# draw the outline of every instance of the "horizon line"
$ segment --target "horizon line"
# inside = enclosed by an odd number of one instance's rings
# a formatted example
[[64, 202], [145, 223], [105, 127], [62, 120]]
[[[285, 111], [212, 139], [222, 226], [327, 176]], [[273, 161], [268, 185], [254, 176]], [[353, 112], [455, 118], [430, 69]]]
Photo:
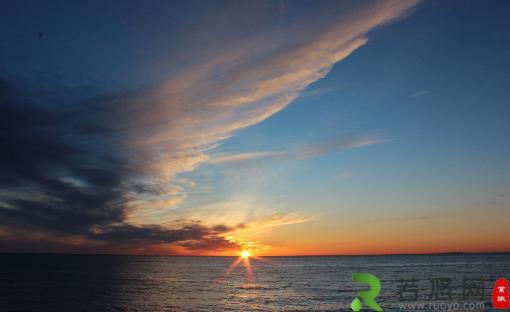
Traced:
[[[376, 254], [321, 254], [313, 255], [315, 254], [305, 255], [264, 255], [259, 257], [338, 257], [374, 257], [397, 256], [423, 256], [446, 255], [510, 255], [510, 251], [499, 251], [477, 252], [464, 252], [443, 252], [421, 253], [398, 253]], [[88, 253], [58, 252], [0, 252], [0, 255], [74, 255], [78, 256], [82, 255], [89, 256], [131, 256], [144, 257], [142, 256], [151, 257], [239, 257], [236, 255], [195, 255], [173, 254], [140, 254], [118, 253]]]

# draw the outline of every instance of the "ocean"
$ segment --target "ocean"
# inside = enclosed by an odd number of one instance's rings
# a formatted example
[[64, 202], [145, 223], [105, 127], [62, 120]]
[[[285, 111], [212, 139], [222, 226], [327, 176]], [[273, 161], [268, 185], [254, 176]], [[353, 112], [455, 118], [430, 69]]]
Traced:
[[[235, 261], [236, 257], [177, 257], [153, 256], [75, 255], [2, 254], [0, 258], [0, 311], [351, 311], [351, 302], [358, 296], [358, 291], [368, 289], [369, 285], [352, 282], [352, 273], [372, 273], [380, 279], [381, 293], [375, 300], [386, 311], [465, 311], [492, 311], [491, 295], [494, 282], [501, 277], [510, 278], [510, 254], [475, 254], [372, 256], [275, 257], [267, 257], [262, 261], [251, 258], [252, 278], [242, 263], [226, 275], [228, 267]], [[363, 311], [371, 311], [365, 304]]]

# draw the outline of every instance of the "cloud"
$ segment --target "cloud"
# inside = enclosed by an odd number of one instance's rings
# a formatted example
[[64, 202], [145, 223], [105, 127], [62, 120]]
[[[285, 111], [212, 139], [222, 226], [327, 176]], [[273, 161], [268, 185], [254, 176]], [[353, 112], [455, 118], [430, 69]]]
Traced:
[[277, 159], [296, 159], [301, 160], [308, 159], [337, 151], [360, 148], [389, 141], [383, 138], [371, 135], [366, 135], [348, 134], [328, 140], [320, 140], [307, 144], [303, 144], [285, 151], [248, 152], [235, 154], [224, 154], [211, 157], [208, 162], [212, 164], [229, 164], [256, 160]]
[[313, 143], [312, 144], [304, 145], [299, 149], [297, 154], [299, 159], [307, 159], [328, 153], [335, 151], [359, 148], [371, 145], [376, 144], [387, 142], [387, 139], [380, 138], [373, 136], [345, 135], [331, 140]]
[[428, 90], [423, 90], [421, 91], [416, 93], [410, 96], [412, 97], [409, 98], [416, 98], [430, 93], [430, 91]]
[[272, 152], [252, 152], [233, 154], [225, 154], [211, 157], [211, 159], [207, 162], [214, 164], [231, 163], [249, 161], [257, 159], [272, 158], [285, 158], [289, 156], [288, 152], [280, 151], [276, 151]]
[[[225, 42], [208, 58], [199, 58], [161, 83], [133, 90], [113, 92], [97, 98], [70, 92], [35, 92], [28, 87], [0, 77], [0, 139], [3, 151], [0, 155], [0, 186], [4, 191], [0, 196], [0, 227], [9, 233], [19, 229], [56, 235], [75, 236], [88, 242], [101, 242], [107, 245], [173, 244], [195, 249], [221, 245], [221, 233], [197, 223], [191, 226], [170, 228], [148, 222], [155, 209], [172, 209], [184, 201], [194, 183], [180, 183], [178, 175], [195, 170], [199, 165], [208, 161], [216, 162], [237, 161], [253, 158], [285, 156], [285, 152], [250, 153], [211, 160], [211, 155], [221, 142], [240, 130], [259, 123], [284, 109], [310, 84], [326, 76], [335, 64], [344, 59], [367, 42], [366, 35], [370, 30], [404, 16], [417, 2], [413, 1], [376, 1], [355, 6], [352, 11], [322, 27], [308, 27], [307, 21], [302, 21], [299, 28]], [[305, 159], [335, 150], [359, 147], [381, 142], [369, 137], [343, 137], [325, 143], [301, 146], [297, 151], [298, 158]], [[130, 223], [129, 216], [136, 213], [137, 224]], [[301, 36], [288, 35], [297, 30]]]
[[286, 225], [290, 225], [303, 223], [312, 221], [317, 220], [317, 216], [308, 214], [296, 213], [292, 213], [285, 214], [277, 213], [273, 213], [265, 217], [258, 219], [244, 225], [247, 228], [254, 228], [258, 229], [271, 228]]
[[250, 220], [242, 225], [244, 226], [230, 233], [232, 235], [226, 235], [227, 238], [245, 248], [253, 251], [256, 253], [265, 253], [270, 252], [273, 248], [273, 246], [262, 243], [265, 239], [264, 238], [270, 237], [274, 228], [278, 227], [294, 225], [318, 220], [318, 216], [316, 215], [294, 212], [287, 213], [269, 212], [263, 216]]
[[60, 236], [80, 238], [80, 246], [73, 246], [71, 238], [67, 242], [71, 250], [87, 251], [91, 248], [100, 248], [93, 242], [103, 242], [115, 249], [112, 245], [138, 246], [142, 241], [145, 245], [207, 240], [221, 241], [221, 234], [232, 229], [221, 225], [207, 227], [195, 222], [181, 227], [169, 229], [156, 225], [135, 225], [124, 223], [131, 196], [135, 194], [160, 194], [164, 188], [146, 183], [135, 183], [140, 177], [138, 171], [129, 168], [129, 161], [119, 156], [119, 151], [112, 142], [104, 143], [82, 130], [80, 124], [87, 124], [92, 111], [83, 115], [39, 108], [16, 93], [13, 87], [1, 82], [0, 100], [4, 104], [0, 108], [2, 125], [0, 136], [5, 152], [0, 155], [0, 208], [1, 226], [8, 232], [17, 232], [15, 239], [19, 245], [8, 243], [14, 236], [5, 234], [1, 239], [4, 250], [19, 251], [24, 246], [31, 248], [38, 244], [44, 246], [40, 235], [33, 237], [32, 233], [45, 233], [43, 241], [52, 241], [56, 249], [67, 244], [54, 238]]
[[122, 229], [115, 233], [110, 233], [105, 236], [97, 236], [92, 239], [79, 236], [58, 236], [45, 233], [26, 233], [11, 231], [9, 235], [0, 235], [0, 249], [4, 252], [39, 252], [44, 253], [48, 252], [63, 253], [110, 253], [159, 255], [189, 253], [189, 252], [226, 251], [238, 250], [242, 248], [239, 243], [229, 240], [215, 231], [211, 231], [205, 228], [196, 228], [194, 224], [187, 227], [170, 230], [140, 228]]
[[180, 245], [184, 247], [188, 250], [197, 251], [225, 251], [240, 250], [240, 244], [228, 240], [223, 237], [215, 236], [213, 237], [208, 237], [204, 239], [198, 240], [191, 240], [180, 243]]
[[[417, 3], [412, 1], [382, 1], [357, 8], [357, 14], [339, 19], [323, 28], [322, 32], [309, 34], [301, 28], [300, 40], [282, 31], [282, 37], [264, 34], [230, 44], [225, 44], [225, 48], [205, 61], [194, 65], [158, 86], [129, 96], [115, 115], [115, 119], [123, 120], [120, 126], [112, 125], [112, 131], [126, 133], [126, 140], [131, 154], [140, 155], [130, 157], [143, 160], [134, 166], [142, 169], [146, 180], [155, 179], [168, 182], [168, 193], [175, 189], [171, 183], [172, 178], [178, 174], [195, 170], [201, 163], [235, 161], [266, 157], [284, 157], [286, 153], [277, 151], [270, 155], [261, 153], [240, 155], [211, 159], [211, 153], [224, 140], [229, 138], [237, 131], [259, 123], [285, 108], [310, 84], [324, 77], [331, 69], [334, 64], [342, 60], [367, 42], [366, 33], [372, 29], [400, 17]], [[339, 142], [340, 139], [321, 146], [306, 146], [297, 152], [303, 160], [332, 150], [357, 147], [378, 142], [367, 138], [356, 138], [349, 142]]]

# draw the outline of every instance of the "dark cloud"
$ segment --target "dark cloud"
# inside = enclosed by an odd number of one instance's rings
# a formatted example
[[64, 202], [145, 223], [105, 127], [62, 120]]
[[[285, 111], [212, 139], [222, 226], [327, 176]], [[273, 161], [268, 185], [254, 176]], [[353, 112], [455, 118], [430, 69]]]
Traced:
[[180, 243], [180, 245], [185, 247], [189, 250], [212, 251], [217, 251], [239, 249], [239, 245], [233, 242], [228, 241], [222, 237], [216, 236], [209, 237], [205, 237], [199, 240], [187, 241]]
[[[0, 229], [24, 231], [26, 236], [33, 232], [63, 237], [68, 236], [79, 236], [88, 240], [114, 244], [139, 246], [145, 244], [172, 243], [186, 241], [199, 242], [203, 239], [219, 242], [223, 239], [218, 235], [230, 229], [221, 225], [211, 228], [195, 223], [172, 229], [154, 225], [136, 226], [125, 223], [127, 206], [126, 193], [155, 193], [153, 187], [132, 182], [136, 172], [123, 154], [121, 138], [107, 122], [112, 116], [116, 102], [123, 100], [123, 95], [106, 99], [97, 99], [88, 103], [49, 103], [37, 101], [30, 97], [23, 97], [18, 87], [11, 85], [0, 79], [0, 141], [2, 145], [0, 156]], [[10, 235], [0, 246], [4, 250], [17, 250]], [[62, 249], [59, 242], [54, 249], [49, 242], [47, 250]], [[89, 250], [85, 247], [70, 246], [70, 250]], [[25, 240], [23, 244], [29, 250], [34, 244]]]
[[[177, 246], [182, 247], [193, 253], [200, 251], [217, 251], [237, 249], [241, 247], [236, 243], [226, 240], [217, 229], [207, 227], [197, 223], [191, 223], [186, 225], [172, 229], [164, 228], [156, 225], [142, 226], [136, 226], [128, 224], [116, 224], [100, 231], [89, 231], [86, 235], [62, 237], [47, 235], [27, 235], [26, 229], [14, 229], [11, 233], [0, 235], [0, 251], [7, 252], [63, 253], [137, 254], [178, 254]], [[232, 228], [220, 226], [227, 232]]]
[[[111, 146], [103, 144], [98, 140], [80, 133], [80, 124], [86, 124], [89, 115], [50, 104], [41, 105], [21, 96], [5, 82], [0, 82], [0, 119], [0, 139], [3, 151], [0, 155], [0, 185], [3, 191], [0, 201], [3, 207], [0, 211], [2, 222], [8, 225], [20, 225], [58, 232], [69, 233], [82, 233], [93, 224], [107, 224], [113, 222], [121, 222], [123, 218], [123, 192], [118, 188], [125, 177], [124, 165]], [[38, 194], [38, 198], [34, 198], [34, 194]]]
[[192, 240], [196, 241], [211, 236], [219, 237], [218, 235], [230, 230], [230, 228], [225, 226], [218, 226], [210, 228], [197, 223], [185, 225], [177, 229], [167, 229], [157, 225], [139, 226], [125, 224], [113, 225], [102, 231], [90, 233], [88, 235], [91, 239], [104, 240], [121, 243], [129, 241], [141, 240], [145, 242], [158, 243], [171, 243]]

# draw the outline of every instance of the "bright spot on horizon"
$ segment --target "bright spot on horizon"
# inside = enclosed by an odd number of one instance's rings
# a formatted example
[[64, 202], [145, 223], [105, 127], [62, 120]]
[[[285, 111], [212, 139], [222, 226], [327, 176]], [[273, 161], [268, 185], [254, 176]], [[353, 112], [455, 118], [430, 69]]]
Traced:
[[258, 260], [268, 263], [269, 261], [264, 259], [264, 258], [253, 255], [247, 250], [243, 250], [239, 252], [239, 256], [229, 267], [225, 272], [225, 276], [229, 275], [231, 271], [235, 269], [238, 265], [243, 264], [246, 270], [248, 280], [251, 281], [253, 278], [253, 276], [251, 264], [251, 259]]

